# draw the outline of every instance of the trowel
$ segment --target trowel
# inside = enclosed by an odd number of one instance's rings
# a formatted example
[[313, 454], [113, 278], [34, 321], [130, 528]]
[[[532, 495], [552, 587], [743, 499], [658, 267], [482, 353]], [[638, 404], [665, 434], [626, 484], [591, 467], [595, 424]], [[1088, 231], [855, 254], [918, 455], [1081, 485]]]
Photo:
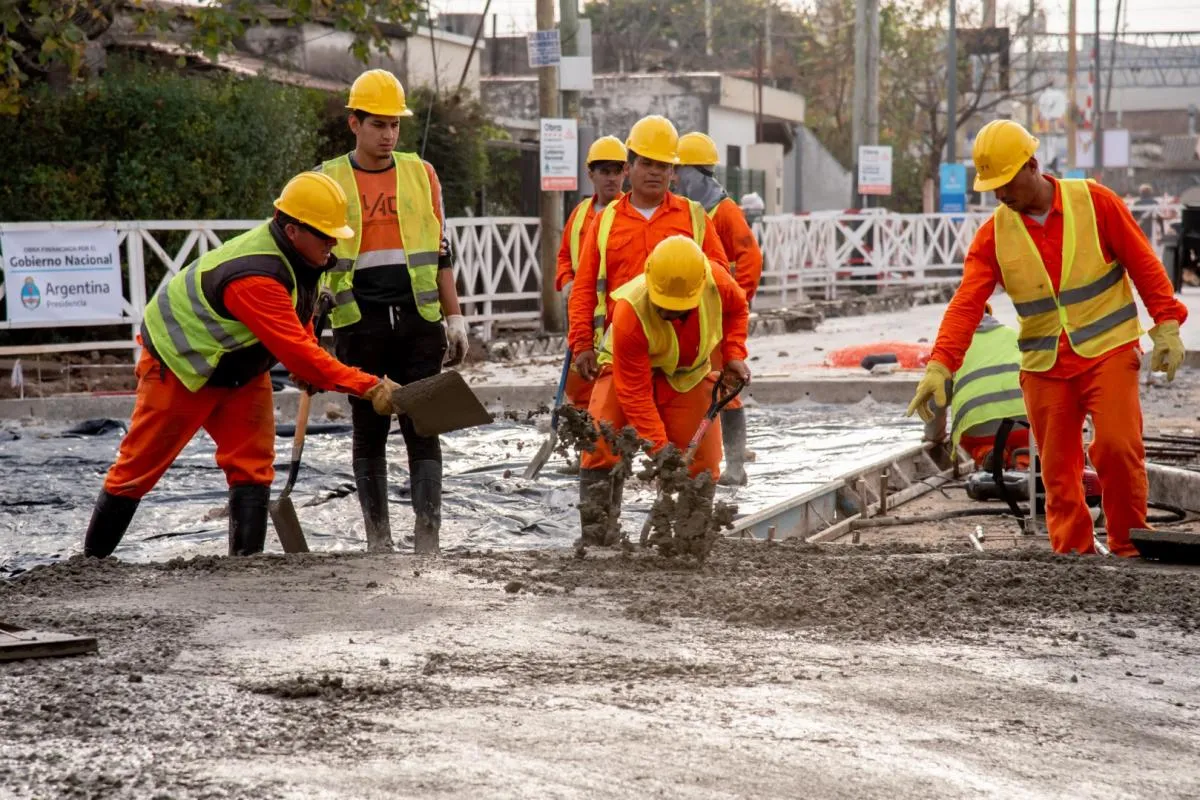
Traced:
[[402, 413], [409, 417], [417, 434], [426, 437], [490, 423], [494, 420], [459, 373], [451, 369], [430, 377], [409, 383], [395, 390], [392, 395], [392, 402], [398, 413]]
[[568, 348], [563, 360], [562, 368], [553, 407], [548, 437], [525, 470], [523, 477], [528, 480], [535, 478], [548, 461], [552, 454], [557, 441], [557, 431], [559, 415], [559, 409], [563, 403], [566, 383], [568, 378], [572, 359], [572, 351]]

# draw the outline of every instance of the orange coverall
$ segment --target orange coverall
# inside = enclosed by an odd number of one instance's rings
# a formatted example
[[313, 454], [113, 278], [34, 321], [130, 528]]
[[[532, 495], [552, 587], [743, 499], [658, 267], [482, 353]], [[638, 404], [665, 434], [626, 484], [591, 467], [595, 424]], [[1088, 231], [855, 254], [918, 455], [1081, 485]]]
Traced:
[[[1061, 335], [1055, 365], [1046, 372], [1021, 372], [1021, 386], [1039, 452], [1047, 495], [1046, 517], [1051, 543], [1056, 552], [1094, 552], [1092, 523], [1085, 504], [1081, 476], [1084, 465], [1082, 427], [1086, 415], [1091, 414], [1096, 432], [1089, 453], [1100, 478], [1109, 549], [1116, 555], [1137, 556], [1128, 534], [1131, 528], [1146, 528], [1147, 487], [1137, 373], [1140, 362], [1138, 342], [1122, 345], [1097, 358], [1084, 358], [1073, 351], [1065, 334]], [[1121, 262], [1155, 323], [1186, 320], [1187, 308], [1174, 298], [1173, 287], [1163, 267], [1122, 200], [1105, 186], [1089, 184], [1104, 258]], [[962, 282], [946, 310], [931, 357], [953, 372], [959, 368], [984, 308], [1002, 276], [995, 254], [995, 230], [991, 219], [979, 229], [966, 258]], [[1056, 293], [1061, 283], [1063, 228], [1061, 188], [1050, 178], [1056, 189], [1052, 208], [1043, 226], [1025, 215], [1021, 218], [1041, 257]]]
[[[571, 234], [576, 216], [579, 212], [585, 214], [580, 240], [581, 259], [587, 233], [597, 215], [595, 208], [596, 199], [593, 194], [592, 202], [585, 206], [581, 212], [578, 207], [570, 214], [566, 222], [557, 259], [556, 288], [560, 293], [567, 284], [575, 279], [575, 267], [571, 259]], [[586, 409], [590, 400], [595, 381], [586, 381], [581, 377], [576, 369], [572, 368], [568, 373], [564, 394], [571, 405], [577, 408]]]
[[[611, 323], [613, 312], [611, 293], [630, 280], [643, 273], [645, 260], [658, 243], [672, 235], [692, 235], [690, 207], [686, 198], [667, 192], [663, 201], [648, 221], [631, 203], [631, 194], [627, 193], [616, 202], [616, 214], [608, 240], [607, 267], [607, 291], [609, 295], [606, 324]], [[594, 347], [593, 315], [597, 304], [596, 285], [599, 267], [599, 256], [597, 244], [599, 214], [585, 232], [568, 310], [569, 334], [568, 342], [576, 355]], [[712, 220], [706, 217], [706, 231], [702, 248], [715, 270], [728, 273], [728, 260]]]
[[[193, 393], [170, 371], [144, 349], [136, 368], [137, 396], [129, 430], [121, 443], [117, 460], [107, 474], [103, 488], [111, 494], [140, 499], [152, 489], [201, 426], [210, 434], [216, 445], [216, 461], [226, 475], [228, 485], [270, 485], [273, 479], [275, 429], [272, 387], [267, 372], [237, 388], [203, 387]], [[378, 379], [362, 371], [342, 364], [317, 345], [311, 325], [301, 326], [287, 288], [271, 277], [249, 276], [231, 281], [222, 296], [229, 313], [245, 324], [276, 358], [301, 380], [320, 390], [333, 390], [360, 396], [378, 383]]]
[[[648, 341], [638, 316], [629, 302], [619, 299], [612, 310], [613, 365], [604, 368], [597, 381], [588, 410], [597, 423], [606, 422], [618, 431], [629, 425], [656, 450], [670, 443], [684, 450], [694, 435], [710, 404], [713, 384], [719, 377], [715, 372], [687, 393], [676, 392], [662, 372], [651, 367]], [[744, 294], [726, 270], [713, 269], [722, 305], [722, 338], [718, 347], [726, 361], [745, 359], [749, 308]], [[692, 477], [708, 470], [714, 480], [718, 477], [722, 451], [719, 418], [712, 423], [699, 444], [690, 467]], [[695, 312], [671, 323], [678, 339], [680, 364], [694, 364], [700, 344], [699, 313]], [[619, 461], [601, 437], [594, 451], [581, 454], [581, 469], [612, 469]]]
[[[752, 301], [760, 282], [763, 266], [763, 257], [757, 241], [740, 207], [731, 198], [725, 197], [717, 205], [712, 219], [726, 253], [731, 262], [734, 278], [745, 294], [748, 304]], [[724, 361], [719, 350], [713, 353], [713, 369], [722, 370]], [[725, 407], [729, 410], [743, 408], [740, 395]]]

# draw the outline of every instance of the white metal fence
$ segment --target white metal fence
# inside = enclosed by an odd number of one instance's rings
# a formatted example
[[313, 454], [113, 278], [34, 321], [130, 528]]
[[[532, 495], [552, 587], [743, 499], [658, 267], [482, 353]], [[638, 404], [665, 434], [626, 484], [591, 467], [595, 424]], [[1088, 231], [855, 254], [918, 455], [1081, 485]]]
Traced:
[[[807, 297], [835, 298], [841, 293], [898, 285], [915, 286], [957, 282], [970, 241], [988, 215], [976, 212], [960, 214], [822, 213], [794, 216], [770, 216], [755, 225], [764, 253], [765, 267], [755, 306], [774, 307], [795, 303]], [[456, 271], [465, 313], [486, 340], [497, 327], [536, 327], [540, 312], [539, 224], [536, 218], [455, 218], [447, 221], [447, 233], [456, 257]], [[110, 326], [114, 337], [108, 341], [13, 347], [0, 333], [0, 355], [132, 348], [146, 302], [158, 287], [148, 285], [148, 277], [173, 274], [227, 238], [256, 225], [257, 221], [206, 221], [73, 222], [67, 223], [0, 223], [0, 233], [37, 230], [117, 230], [122, 251], [125, 293], [124, 318], [119, 322], [79, 321], [62, 326]], [[1157, 247], [1163, 232], [1163, 222], [1178, 217], [1178, 206], [1134, 207], [1135, 215], [1146, 218]], [[0, 331], [27, 326], [0, 321]], [[6, 289], [0, 282], [0, 301]]]

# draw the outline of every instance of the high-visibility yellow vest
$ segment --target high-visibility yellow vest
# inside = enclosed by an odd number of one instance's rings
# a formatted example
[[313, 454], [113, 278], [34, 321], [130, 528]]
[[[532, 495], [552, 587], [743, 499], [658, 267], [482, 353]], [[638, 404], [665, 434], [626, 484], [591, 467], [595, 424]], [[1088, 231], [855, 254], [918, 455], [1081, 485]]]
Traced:
[[953, 417], [952, 442], [957, 447], [963, 435], [982, 436], [995, 433], [1000, 421], [1007, 418], [1025, 419], [1026, 411], [1019, 379], [1021, 357], [1017, 345], [1017, 332], [986, 316], [964, 357], [961, 368], [953, 375], [951, 407]]
[[[722, 340], [722, 303], [716, 283], [711, 272], [711, 265], [706, 265], [706, 283], [698, 308], [700, 332], [698, 353], [694, 361], [686, 365], [679, 365], [679, 343], [674, 327], [670, 322], [661, 318], [650, 301], [645, 275], [640, 275], [613, 292], [613, 300], [628, 300], [637, 315], [647, 339], [651, 366], [663, 372], [672, 388], [681, 393], [689, 391], [705, 379], [711, 370], [710, 356]], [[607, 330], [597, 361], [602, 365], [613, 363], [614, 355], [612, 329]]]
[[577, 205], [573, 213], [572, 223], [569, 233], [569, 244], [572, 269], [577, 271], [578, 267], [582, 234], [588, 206], [595, 202], [594, 197], [589, 197]]
[[[214, 308], [215, 300], [204, 287], [226, 283], [215, 272], [236, 259], [252, 256], [274, 257], [268, 271], [290, 277], [292, 303], [296, 306], [299, 296], [295, 274], [287, 259], [277, 246], [269, 229], [270, 223], [264, 223], [208, 252], [175, 275], [158, 290], [146, 307], [141, 328], [143, 339], [162, 362], [193, 393], [208, 383], [224, 354], [256, 345], [259, 341], [244, 323], [222, 315]], [[267, 274], [251, 265], [241, 269], [249, 274]]]
[[[605, 208], [601, 215], [597, 236], [599, 263], [596, 286], [597, 302], [593, 317], [594, 337], [594, 347], [599, 348], [602, 344], [608, 307], [607, 266], [608, 239], [616, 216], [616, 200]], [[688, 200], [691, 219], [692, 238], [698, 245], [703, 246], [706, 230], [705, 210], [698, 202]]]
[[[423, 161], [414, 153], [393, 152], [397, 185], [396, 192], [397, 216], [416, 308], [424, 319], [435, 323], [442, 318], [437, 282], [438, 262], [441, 243], [441, 226], [433, 209], [432, 190]], [[339, 240], [333, 251], [339, 261], [323, 278], [333, 294], [335, 303], [329, 318], [333, 327], [338, 328], [353, 324], [362, 318], [353, 293], [353, 276], [361, 245], [362, 229], [362, 214], [360, 194], [348, 154], [322, 164], [321, 170], [340, 184], [348, 197], [348, 222], [355, 232], [353, 239]]]
[[1020, 318], [1018, 345], [1022, 354], [1021, 369], [1033, 372], [1045, 372], [1055, 365], [1060, 336], [1065, 329], [1072, 350], [1084, 357], [1095, 358], [1142, 335], [1129, 278], [1120, 263], [1104, 261], [1093, 203], [1085, 180], [1061, 180], [1063, 219], [1062, 273], [1059, 292], [1055, 293], [1042, 259], [1019, 214], [1001, 205], [994, 214], [996, 254], [1006, 288]]

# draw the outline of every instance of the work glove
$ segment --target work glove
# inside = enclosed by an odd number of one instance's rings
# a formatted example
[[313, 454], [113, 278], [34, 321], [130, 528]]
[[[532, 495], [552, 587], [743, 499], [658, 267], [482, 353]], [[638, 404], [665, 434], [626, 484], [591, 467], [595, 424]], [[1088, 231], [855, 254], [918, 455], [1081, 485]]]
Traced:
[[1160, 323], [1148, 332], [1154, 343], [1150, 365], [1150, 371], [1165, 372], [1169, 381], [1173, 380], [1177, 370], [1184, 360], [1185, 354], [1185, 349], [1179, 334], [1179, 322], [1171, 320]]
[[395, 390], [399, 389], [400, 385], [386, 377], [384, 377], [363, 395], [363, 399], [370, 401], [375, 412], [382, 416], [390, 416], [400, 411], [393, 406], [392, 395]]
[[448, 345], [445, 366], [455, 366], [462, 362], [468, 351], [468, 331], [464, 316], [458, 314], [447, 316], [446, 321], [446, 328]]
[[929, 406], [930, 399], [938, 408], [944, 408], [948, 403], [947, 391], [946, 387], [951, 378], [951, 374], [947, 367], [936, 361], [929, 361], [924, 375], [917, 387], [916, 393], [907, 410], [906, 415], [910, 417], [916, 412], [924, 422], [931, 422], [935, 415], [935, 411]]

